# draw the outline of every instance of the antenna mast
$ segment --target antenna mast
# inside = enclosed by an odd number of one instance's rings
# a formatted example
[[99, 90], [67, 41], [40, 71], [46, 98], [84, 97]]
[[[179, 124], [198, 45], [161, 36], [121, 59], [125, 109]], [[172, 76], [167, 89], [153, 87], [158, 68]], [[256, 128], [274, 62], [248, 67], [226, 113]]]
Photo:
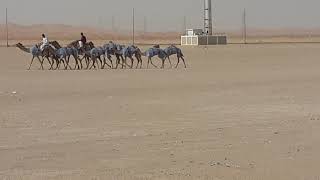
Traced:
[[133, 8], [133, 12], [132, 21], [133, 21], [132, 24], [133, 28], [132, 26], [132, 43], [134, 46], [135, 42], [135, 8]]
[[244, 44], [247, 44], [247, 31], [246, 16], [246, 9], [244, 9], [243, 14], [243, 38]]
[[6, 46], [9, 47], [9, 41], [8, 43], [9, 39], [8, 41], [9, 37], [8, 24], [8, 10], [6, 7]]

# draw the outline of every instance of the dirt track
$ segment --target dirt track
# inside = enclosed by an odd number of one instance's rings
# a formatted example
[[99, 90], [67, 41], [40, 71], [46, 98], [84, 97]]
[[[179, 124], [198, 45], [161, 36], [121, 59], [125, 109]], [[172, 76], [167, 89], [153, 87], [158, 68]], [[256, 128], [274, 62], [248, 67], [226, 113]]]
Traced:
[[26, 70], [31, 57], [15, 48], [0, 48], [0, 179], [136, 179], [291, 179], [315, 179], [319, 178], [320, 147], [319, 143], [320, 135], [320, 45], [312, 44], [284, 45], [253, 45], [245, 46], [235, 45], [215, 47], [206, 50], [201, 48], [183, 48], [189, 68], [167, 69], [65, 71], [39, 71], [37, 61], [30, 72]]

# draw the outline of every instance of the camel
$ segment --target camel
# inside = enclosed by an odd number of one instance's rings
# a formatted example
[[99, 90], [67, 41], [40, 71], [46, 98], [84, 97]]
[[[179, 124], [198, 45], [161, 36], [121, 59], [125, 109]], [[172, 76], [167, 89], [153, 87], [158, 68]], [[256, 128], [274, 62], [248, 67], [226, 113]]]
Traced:
[[[98, 66], [98, 64], [97, 60], [99, 60], [101, 64], [101, 69], [104, 69], [105, 65], [106, 65], [111, 68], [113, 67], [111, 66], [106, 62], [105, 55], [106, 52], [104, 48], [102, 47], [97, 47], [92, 49], [91, 50], [86, 52], [87, 56], [89, 56], [91, 58], [92, 62], [92, 66], [91, 65], [90, 69], [93, 67], [96, 68], [96, 62]], [[103, 56], [103, 60], [104, 60], [102, 63], [101, 56]], [[87, 70], [89, 67], [89, 62], [87, 65]]]
[[85, 44], [83, 48], [80, 48], [79, 44], [79, 40], [76, 40], [67, 45], [68, 48], [73, 48], [78, 50], [78, 55], [83, 55], [83, 57], [82, 58], [78, 58], [79, 61], [81, 66], [82, 66], [82, 60], [85, 59], [86, 61], [87, 67], [89, 66], [90, 56], [90, 55], [89, 51], [93, 49], [95, 47], [93, 42], [89, 42]]
[[[32, 54], [33, 57], [32, 57], [28, 70], [30, 70], [33, 62], [34, 58], [37, 58], [39, 60], [41, 67], [42, 71], [44, 69], [43, 66], [44, 58], [46, 58], [51, 66], [51, 64], [52, 64], [49, 58], [54, 54], [54, 49], [49, 46], [45, 47], [43, 51], [40, 50], [39, 46], [35, 45], [30, 48], [26, 48], [23, 44], [19, 43], [15, 45], [21, 50], [28, 53]], [[39, 58], [42, 57], [42, 60]]]
[[162, 60], [162, 64], [161, 68], [164, 68], [165, 59], [167, 58], [167, 55], [165, 51], [157, 47], [158, 48], [153, 47], [149, 49], [140, 55], [145, 56], [149, 59], [148, 60], [147, 68], [149, 68], [149, 63], [151, 63], [154, 67], [158, 68], [157, 67], [152, 61], [152, 57], [157, 56]]
[[74, 69], [78, 69], [79, 70], [83, 68], [83, 66], [82, 62], [79, 57], [79, 52], [76, 48], [72, 47], [67, 47], [66, 50], [67, 48], [68, 62], [69, 65], [70, 58], [72, 55], [75, 61], [75, 65]]
[[122, 53], [125, 59], [125, 63], [127, 64], [126, 62], [127, 58], [131, 59], [131, 64], [130, 68], [132, 69], [134, 64], [134, 62], [133, 56], [134, 54], [137, 60], [136, 70], [139, 66], [140, 63], [140, 70], [142, 67], [142, 61], [141, 54], [142, 54], [140, 49], [137, 47], [133, 45], [129, 45], [131, 46], [125, 47], [122, 51]]
[[94, 43], [90, 41], [91, 42], [88, 42], [85, 44], [84, 45], [82, 49], [82, 51], [79, 44], [79, 40], [76, 40], [72, 42], [67, 45], [67, 47], [73, 47], [77, 49], [78, 51], [79, 49], [79, 53], [82, 54], [83, 54], [87, 51], [92, 50], [90, 49], [94, 48]]
[[[62, 48], [57, 49], [54, 54], [53, 57], [55, 60], [56, 58], [57, 65], [55, 69], [60, 69], [61, 61], [64, 65], [64, 69], [67, 70], [68, 66], [71, 70], [72, 69], [70, 65], [69, 64], [68, 59], [67, 61], [68, 55], [67, 49], [66, 47], [62, 47]], [[53, 65], [55, 63], [52, 63], [52, 67]]]
[[169, 60], [170, 64], [171, 64], [170, 56], [176, 54], [178, 59], [177, 65], [174, 67], [177, 68], [180, 62], [180, 60], [181, 58], [184, 64], [185, 68], [187, 68], [185, 61], [184, 56], [181, 49], [173, 45], [170, 46], [164, 49], [165, 53], [166, 52], [168, 60]]
[[[79, 57], [79, 51], [74, 47], [64, 47], [66, 48], [67, 56], [67, 63], [69, 67], [70, 58], [71, 56], [73, 57], [75, 61], [75, 65], [74, 69], [78, 69], [78, 70], [83, 68], [82, 62]], [[57, 49], [63, 48], [62, 47], [57, 41], [53, 41], [49, 43], [54, 46]]]
[[122, 50], [124, 47], [123, 45], [115, 44], [111, 41], [109, 43], [104, 45], [103, 48], [105, 49], [107, 58], [108, 58], [111, 63], [113, 69], [113, 65], [112, 61], [111, 56], [112, 55], [116, 56], [116, 65], [115, 69], [117, 69], [119, 64], [120, 64], [121, 59], [122, 61], [122, 70], [126, 65], [128, 66], [125, 61], [123, 55]]

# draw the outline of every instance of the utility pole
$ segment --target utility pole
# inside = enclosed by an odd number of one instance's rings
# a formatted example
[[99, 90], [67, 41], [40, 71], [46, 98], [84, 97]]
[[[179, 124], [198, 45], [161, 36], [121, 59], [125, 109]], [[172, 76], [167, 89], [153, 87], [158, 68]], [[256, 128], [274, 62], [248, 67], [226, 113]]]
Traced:
[[143, 36], [146, 36], [147, 28], [147, 19], [145, 15], [144, 17], [144, 24], [143, 29], [144, 33], [143, 31]]
[[115, 18], [116, 17], [112, 16], [112, 23], [111, 21], [112, 25], [112, 29], [113, 33], [116, 31], [115, 24]]
[[8, 26], [8, 10], [6, 7], [6, 46], [9, 47], [9, 42], [8, 41], [9, 37]]
[[243, 38], [244, 44], [247, 44], [247, 31], [246, 16], [246, 9], [244, 9], [243, 14]]
[[183, 32], [182, 30], [184, 36], [185, 33], [187, 28], [187, 23], [186, 16], [184, 16], [183, 19]]
[[132, 26], [132, 43], [134, 46], [135, 42], [135, 8], [133, 8], [132, 22], [133, 20], [132, 24], [133, 28]]

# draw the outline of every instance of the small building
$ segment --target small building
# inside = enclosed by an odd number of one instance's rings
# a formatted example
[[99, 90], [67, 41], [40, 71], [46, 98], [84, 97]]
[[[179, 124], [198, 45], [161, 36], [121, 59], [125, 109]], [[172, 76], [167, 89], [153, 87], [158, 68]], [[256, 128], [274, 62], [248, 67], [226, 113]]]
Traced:
[[227, 43], [227, 36], [223, 34], [218, 34], [208, 35], [204, 33], [202, 29], [187, 29], [186, 31], [186, 35], [181, 36], [181, 45], [189, 45], [193, 46], [204, 45], [226, 45]]

